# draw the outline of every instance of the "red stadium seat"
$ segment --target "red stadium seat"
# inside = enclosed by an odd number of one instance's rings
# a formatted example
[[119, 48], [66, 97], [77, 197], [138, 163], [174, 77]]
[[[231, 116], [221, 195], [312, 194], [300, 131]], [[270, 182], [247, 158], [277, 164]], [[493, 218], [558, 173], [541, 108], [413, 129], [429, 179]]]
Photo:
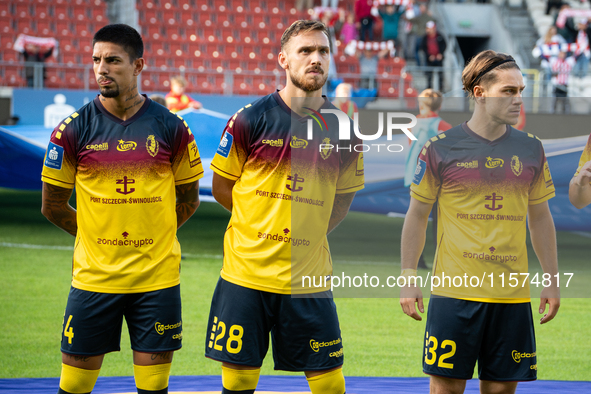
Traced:
[[97, 8], [99, 7], [95, 8], [91, 8], [91, 16], [90, 14], [91, 19], [99, 23], [107, 24], [108, 20], [106, 16], [106, 7]]
[[2, 84], [4, 85], [16, 87], [22, 87], [26, 86], [26, 81], [24, 77], [24, 69], [21, 65], [17, 65], [13, 66], [9, 65], [7, 66], [3, 66]]
[[50, 36], [54, 34], [55, 34], [55, 25], [51, 20], [47, 19], [37, 19], [36, 22], [36, 32], [41, 36]]
[[10, 18], [12, 15], [11, 4], [7, 1], [2, 1], [4, 2], [0, 2], [0, 17]]
[[17, 18], [30, 17], [33, 15], [33, 10], [30, 4], [26, 3], [17, 3], [13, 5], [14, 9], [15, 10], [13, 15]]
[[6, 35], [0, 35], [0, 51], [3, 51], [8, 49], [12, 50], [13, 45], [15, 40], [15, 37]]
[[398, 79], [381, 79], [377, 81], [378, 85], [378, 96], [383, 97], [399, 97], [399, 89], [400, 85]]
[[5, 49], [2, 53], [2, 59], [3, 61], [14, 62], [19, 62], [23, 60], [23, 58], [19, 53], [12, 49]]
[[223, 75], [208, 74], [201, 76], [197, 79], [197, 83], [195, 86], [195, 91], [203, 94], [223, 94], [224, 90], [222, 86], [223, 80]]
[[46, 79], [44, 85], [47, 88], [59, 88], [63, 86], [64, 72], [63, 70], [59, 70], [53, 67], [48, 67], [46, 73]]
[[80, 60], [80, 55], [76, 52], [69, 52], [63, 51], [61, 54], [61, 63], [74, 65], [78, 65], [81, 63]]

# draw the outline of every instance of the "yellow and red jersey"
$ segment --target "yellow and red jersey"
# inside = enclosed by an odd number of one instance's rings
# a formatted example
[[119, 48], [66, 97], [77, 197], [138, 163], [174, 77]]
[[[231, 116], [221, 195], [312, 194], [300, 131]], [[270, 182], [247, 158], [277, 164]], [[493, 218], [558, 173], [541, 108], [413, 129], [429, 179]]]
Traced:
[[[529, 205], [542, 203], [555, 196], [555, 190], [541, 141], [531, 134], [524, 133], [508, 126], [504, 135], [495, 141], [489, 141], [476, 134], [465, 123], [430, 139], [422, 149], [411, 188], [412, 197], [422, 202], [431, 203], [438, 201], [438, 240], [433, 272], [434, 276], [461, 276], [484, 278], [484, 284], [477, 288], [453, 285], [435, 289], [432, 294], [456, 298], [489, 302], [525, 302], [529, 300], [529, 284], [512, 288], [508, 284], [509, 275], [529, 272], [526, 245], [526, 219]], [[499, 275], [506, 276], [503, 287]]]
[[[229, 121], [225, 129], [217, 152], [211, 164], [211, 169], [221, 176], [236, 181], [232, 193], [232, 215], [224, 239], [224, 262], [221, 274], [223, 279], [241, 286], [281, 294], [324, 291], [327, 287], [310, 288], [302, 285], [302, 276], [323, 277], [332, 274], [332, 264], [326, 235], [335, 194], [356, 192], [364, 187], [363, 154], [352, 150], [337, 151], [338, 133], [337, 117], [326, 115], [326, 127], [322, 129], [308, 117], [294, 116], [277, 91], [238, 111]], [[314, 139], [306, 139], [306, 127], [309, 121], [313, 124]], [[326, 99], [322, 108], [335, 109]]]
[[185, 121], [147, 98], [142, 107], [131, 119], [123, 121], [110, 114], [97, 98], [66, 119], [53, 131], [47, 151], [42, 174], [42, 181], [64, 188], [76, 189], [77, 220], [78, 228], [75, 244], [72, 285], [83, 290], [108, 293], [128, 293], [152, 291], [173, 286], [179, 283], [180, 246], [176, 237], [177, 222], [175, 186], [196, 181], [204, 175], [196, 142]]

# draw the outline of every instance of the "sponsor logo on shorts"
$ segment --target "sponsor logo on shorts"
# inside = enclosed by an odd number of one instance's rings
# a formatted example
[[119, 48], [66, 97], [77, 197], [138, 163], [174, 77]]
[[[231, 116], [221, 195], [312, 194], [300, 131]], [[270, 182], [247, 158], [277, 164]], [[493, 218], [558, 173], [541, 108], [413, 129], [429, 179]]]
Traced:
[[534, 358], [536, 357], [536, 353], [528, 353], [522, 352], [524, 353], [514, 350], [512, 352], [512, 356], [513, 360], [517, 363], [520, 363], [522, 359], [529, 358]]
[[86, 149], [97, 151], [107, 151], [108, 149], [108, 142], [103, 142], [105, 143], [95, 144], [90, 144], [86, 146]]
[[[169, 324], [165, 325], [159, 322], [155, 322], [155, 329], [158, 334], [163, 335], [166, 330], [172, 330], [181, 327], [182, 323], [183, 322], [179, 322], [175, 324]], [[182, 336], [182, 331], [181, 333], [181, 338]], [[177, 338], [172, 337], [175, 339]]]
[[344, 353], [342, 346], [338, 351], [332, 352], [329, 355], [329, 357], [342, 357]]
[[328, 347], [336, 345], [341, 343], [342, 342], [340, 338], [337, 339], [332, 341], [326, 342], [319, 342], [314, 339], [310, 339], [310, 345], [312, 349], [314, 352], [318, 352], [322, 347]]
[[172, 339], [175, 339], [182, 340], [183, 332], [182, 334], [182, 330], [179, 334], [174, 334], [172, 337]]

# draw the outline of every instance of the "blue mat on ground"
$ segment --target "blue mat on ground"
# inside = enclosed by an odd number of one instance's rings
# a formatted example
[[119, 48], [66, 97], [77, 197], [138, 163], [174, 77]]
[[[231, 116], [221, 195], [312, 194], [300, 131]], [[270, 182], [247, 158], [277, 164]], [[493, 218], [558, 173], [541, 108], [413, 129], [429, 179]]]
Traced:
[[[347, 393], [353, 394], [386, 393], [413, 394], [429, 392], [429, 378], [360, 377], [347, 377]], [[591, 393], [591, 382], [571, 381], [540, 381], [520, 383], [517, 389], [517, 394], [576, 394]], [[59, 378], [19, 378], [17, 379], [0, 379], [0, 394], [56, 394]], [[170, 376], [169, 393], [180, 392], [221, 391], [221, 376]], [[261, 376], [257, 390], [261, 391], [294, 392], [309, 391], [307, 382], [303, 375], [298, 376]], [[98, 394], [110, 394], [136, 391], [133, 377], [99, 377], [93, 393]], [[468, 382], [465, 394], [479, 394], [478, 381], [474, 379]]]

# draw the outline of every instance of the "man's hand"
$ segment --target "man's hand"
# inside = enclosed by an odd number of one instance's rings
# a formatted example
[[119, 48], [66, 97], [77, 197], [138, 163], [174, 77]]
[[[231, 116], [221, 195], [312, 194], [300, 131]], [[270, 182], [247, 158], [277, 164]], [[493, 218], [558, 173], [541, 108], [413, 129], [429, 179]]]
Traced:
[[560, 293], [558, 287], [545, 287], [542, 291], [540, 296], [540, 300], [539, 313], [541, 314], [545, 313], [546, 305], [548, 303], [549, 307], [548, 313], [544, 314], [540, 320], [540, 324], [544, 324], [552, 320], [556, 315], [560, 306]]
[[585, 207], [591, 203], [591, 161], [587, 161], [580, 169], [578, 175], [571, 180], [569, 190], [569, 200], [576, 208], [581, 209]]
[[418, 310], [422, 313], [424, 313], [423, 295], [421, 289], [415, 285], [408, 285], [401, 288], [400, 299], [400, 304], [402, 308], [404, 313], [409, 316], [418, 321], [422, 321], [422, 317], [417, 313], [416, 305], [418, 305]]
[[200, 109], [202, 108], [202, 104], [198, 101], [194, 101], [190, 103], [190, 106], [195, 109]]

